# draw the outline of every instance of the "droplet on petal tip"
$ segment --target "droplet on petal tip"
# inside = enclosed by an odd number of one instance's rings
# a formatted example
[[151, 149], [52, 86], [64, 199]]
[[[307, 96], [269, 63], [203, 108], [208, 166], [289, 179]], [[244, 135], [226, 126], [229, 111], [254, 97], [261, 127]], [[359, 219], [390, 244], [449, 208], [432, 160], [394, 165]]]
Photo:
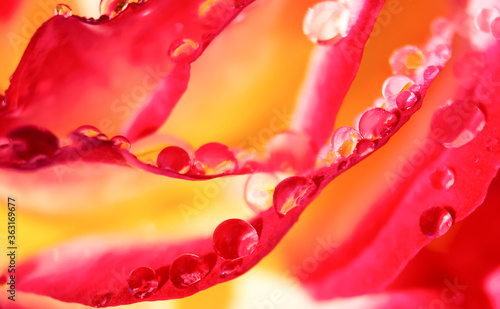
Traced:
[[309, 178], [301, 176], [292, 176], [281, 181], [275, 189], [273, 196], [273, 202], [275, 209], [280, 216], [284, 216], [291, 210], [302, 204], [302, 201], [309, 197], [315, 192], [316, 188], [316, 184]]
[[430, 238], [436, 238], [442, 236], [450, 229], [454, 222], [455, 218], [455, 214], [454, 210], [450, 207], [431, 207], [426, 210], [421, 214], [419, 222], [420, 229], [423, 235]]
[[330, 45], [334, 44], [347, 35], [350, 29], [351, 17], [349, 9], [341, 3], [336, 1], [326, 1], [315, 4], [312, 8], [309, 8], [303, 22], [303, 31], [310, 41], [316, 44], [326, 45]]
[[244, 220], [238, 219], [229, 219], [219, 224], [213, 233], [212, 239], [213, 241], [213, 247], [216, 253], [223, 258], [229, 260], [235, 259], [247, 256], [251, 254], [256, 249], [259, 239], [257, 232], [254, 227]]

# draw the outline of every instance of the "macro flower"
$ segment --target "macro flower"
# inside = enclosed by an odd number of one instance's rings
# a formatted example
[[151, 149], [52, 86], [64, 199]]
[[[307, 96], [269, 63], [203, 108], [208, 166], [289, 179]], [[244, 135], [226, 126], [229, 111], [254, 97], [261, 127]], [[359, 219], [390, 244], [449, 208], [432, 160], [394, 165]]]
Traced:
[[17, 217], [15, 233], [5, 234], [20, 250], [4, 254], [0, 283], [4, 285], [0, 302], [5, 308], [63, 308], [123, 306], [151, 307], [284, 308], [500, 308], [500, 246], [498, 242], [499, 162], [498, 131], [500, 127], [500, 6], [493, 1], [455, 1], [437, 5], [395, 0], [306, 1], [196, 0], [102, 1], [94, 18], [80, 17], [81, 3], [52, 4], [54, 17], [42, 18], [46, 3], [6, 2], [0, 18], [6, 26], [3, 54], [23, 54], [11, 77], [0, 84], [5, 95], [0, 96], [0, 162], [3, 200], [18, 203], [3, 218]]

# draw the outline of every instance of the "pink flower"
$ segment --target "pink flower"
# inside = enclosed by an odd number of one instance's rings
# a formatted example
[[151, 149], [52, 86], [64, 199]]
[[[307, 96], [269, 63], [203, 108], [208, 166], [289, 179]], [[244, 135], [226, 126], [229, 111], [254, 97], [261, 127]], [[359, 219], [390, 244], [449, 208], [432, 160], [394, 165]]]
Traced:
[[[403, 9], [399, 1], [370, 1], [326, 2], [312, 7], [305, 20], [304, 31], [315, 44], [292, 119], [285, 119], [287, 126], [275, 131], [276, 119], [270, 121], [271, 138], [249, 139], [238, 147], [229, 147], [217, 141], [194, 148], [181, 139], [157, 133], [188, 88], [192, 70], [204, 56], [223, 61], [224, 57], [207, 54], [213, 47], [230, 54], [239, 30], [255, 29], [251, 19], [264, 14], [270, 19], [288, 4], [230, 0], [186, 1], [149, 0], [130, 3], [109, 0], [101, 3], [102, 18], [91, 20], [70, 14], [69, 7], [57, 6], [58, 14], [42, 25], [32, 38], [1, 101], [0, 162], [7, 187], [1, 193], [26, 202], [26, 211], [19, 206], [19, 224], [30, 219], [35, 226], [54, 219], [78, 225], [80, 215], [111, 229], [84, 230], [68, 242], [43, 251], [44, 245], [33, 247], [30, 257], [20, 257], [14, 277], [4, 274], [7, 292], [1, 303], [8, 307], [31, 308], [35, 304], [28, 298], [14, 303], [6, 297], [13, 292], [42, 295], [59, 300], [49, 304], [77, 303], [98, 307], [183, 298], [243, 275], [269, 254], [292, 228], [307, 207], [323, 193], [339, 203], [328, 187], [332, 180], [366, 158], [362, 172], [348, 171], [354, 177], [344, 189], [350, 199], [362, 201], [355, 212], [345, 212], [346, 229], [330, 227], [343, 212], [323, 207], [306, 222], [296, 224], [300, 234], [284, 240], [287, 287], [291, 278], [297, 278], [312, 298], [348, 308], [436, 308], [499, 308], [499, 244], [491, 235], [498, 235], [498, 188], [500, 108], [500, 65], [498, 33], [500, 7], [492, 1], [454, 1], [452, 13], [433, 22], [428, 40], [420, 46], [408, 45], [395, 51], [390, 58], [391, 76], [381, 85], [383, 97], [356, 117], [352, 126], [345, 126], [337, 116], [342, 104], [348, 101], [365, 50]], [[179, 204], [178, 210], [187, 228], [158, 227], [129, 234], [125, 219], [119, 224], [119, 234], [111, 234], [114, 216], [139, 217], [143, 204], [159, 202], [164, 191], [155, 192], [154, 184], [172, 188], [181, 184], [168, 178], [189, 180], [191, 205]], [[229, 216], [218, 211], [216, 223], [203, 223], [208, 232], [192, 233], [209, 198], [218, 199], [221, 194], [243, 196], [254, 215], [244, 210]], [[272, 293], [269, 299], [253, 301], [253, 306], [271, 308], [284, 303], [283, 293]], [[107, 190], [124, 198], [110, 197], [119, 211], [110, 211], [105, 203]], [[187, 117], [184, 121], [200, 136], [206, 129]], [[363, 188], [363, 174], [376, 177], [371, 188]], [[46, 199], [59, 190], [67, 190], [54, 204]], [[214, 61], [198, 72], [216, 70], [220, 64]], [[240, 125], [221, 109], [222, 120]], [[279, 86], [288, 97], [296, 96], [285, 86]], [[162, 209], [154, 207], [151, 216], [162, 216]], [[310, 306], [317, 303], [305, 295], [302, 299]], [[248, 20], [236, 21], [248, 9]], [[167, 217], [156, 222], [175, 224]], [[32, 240], [19, 238], [19, 247]], [[298, 28], [279, 32], [297, 34]], [[383, 158], [370, 162], [372, 153]], [[103, 198], [86, 198], [99, 192]], [[293, 53], [293, 45], [283, 49]], [[198, 184], [208, 183], [202, 191]]]

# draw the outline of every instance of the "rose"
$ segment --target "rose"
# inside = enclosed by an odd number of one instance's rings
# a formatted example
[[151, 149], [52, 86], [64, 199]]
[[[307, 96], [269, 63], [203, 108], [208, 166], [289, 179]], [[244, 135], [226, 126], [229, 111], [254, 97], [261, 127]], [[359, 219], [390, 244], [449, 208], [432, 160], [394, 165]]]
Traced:
[[[398, 175], [403, 177], [402, 181], [400, 178], [402, 177], [397, 178], [396, 185], [401, 185], [400, 182], [403, 183], [406, 181], [411, 181], [411, 177], [407, 175], [403, 172], [400, 172], [400, 175]], [[420, 164], [416, 164], [415, 162], [420, 162], [420, 161], [410, 160], [410, 164], [411, 164], [415, 165], [413, 166], [414, 168], [416, 167], [418, 168]], [[328, 269], [328, 266], [328, 265], [332, 265], [332, 263], [328, 263], [327, 265], [325, 262], [321, 261], [324, 263], [322, 268], [327, 267]], [[296, 274], [302, 279], [308, 279], [306, 278], [302, 278], [306, 276], [302, 275]], [[275, 297], [271, 299], [274, 300], [279, 299], [279, 297]], [[385, 267], [382, 269], [386, 271], [390, 268], [385, 268]], [[456, 281], [453, 281], [458, 285], [456, 286], [461, 287], [460, 284], [456, 283]], [[410, 158], [411, 160], [411, 158], [416, 156], [414, 153]], [[358, 292], [353, 292], [353, 290], [351, 290], [350, 293], [356, 293]], [[383, 218], [381, 219], [386, 218], [388, 217], [381, 216], [379, 216]], [[310, 265], [314, 265], [314, 262], [311, 262]], [[387, 277], [386, 275], [387, 279], [391, 279], [388, 275]], [[320, 291], [321, 294], [321, 289], [319, 288], [316, 289]], [[426, 145], [426, 143], [418, 143], [421, 144]], [[358, 280], [362, 278], [354, 276], [359, 279]], [[424, 297], [425, 295], [427, 297], [428, 295], [424, 293]], [[322, 285], [327, 287], [329, 286], [327, 285]], [[485, 162], [486, 166], [488, 161]], [[315, 252], [313, 249], [311, 252]], [[417, 293], [417, 296], [421, 295]], [[263, 303], [267, 304], [269, 303], [265, 302]], [[307, 259], [304, 259], [304, 263], [306, 260]], [[409, 294], [410, 297], [413, 295]], [[489, 82], [491, 85], [491, 80]], [[356, 237], [352, 237], [355, 239], [356, 239]], [[319, 266], [319, 262], [317, 260], [318, 264]], [[276, 303], [277, 303], [277, 301], [273, 302]], [[346, 256], [348, 255], [344, 255], [344, 257]], [[327, 266], [323, 266], [325, 265], [325, 263]], [[403, 171], [403, 169], [400, 170]], [[349, 244], [349, 242], [346, 243]], [[307, 260], [310, 261], [310, 259]], [[489, 147], [491, 146], [486, 146]], [[488, 83], [487, 81], [486, 83]], [[492, 86], [494, 86], [493, 84]], [[411, 152], [410, 154], [412, 154]], [[413, 161], [413, 163], [411, 162]], [[480, 191], [479, 189], [478, 191]], [[356, 243], [355, 241], [354, 243]], [[367, 251], [369, 251], [368, 249]], [[388, 272], [390, 272], [389, 270]], [[466, 114], [467, 116], [467, 113]], [[432, 155], [432, 152], [431, 153]], [[404, 176], [405, 175], [407, 176]], [[458, 183], [457, 184], [458, 186]], [[430, 195], [430, 192], [429, 193]], [[451, 214], [450, 215], [451, 217]], [[314, 285], [314, 282], [313, 283]]]

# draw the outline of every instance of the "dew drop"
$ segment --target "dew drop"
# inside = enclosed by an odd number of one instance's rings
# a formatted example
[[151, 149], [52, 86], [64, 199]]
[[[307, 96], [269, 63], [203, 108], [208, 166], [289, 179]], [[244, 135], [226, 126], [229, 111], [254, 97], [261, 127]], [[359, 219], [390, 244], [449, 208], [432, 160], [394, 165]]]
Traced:
[[43, 128], [32, 126], [26, 126], [17, 129], [8, 134], [8, 138], [11, 142], [16, 159], [27, 162], [36, 157], [42, 155], [48, 158], [53, 158], [56, 152], [59, 148], [59, 140], [53, 133]]
[[173, 42], [172, 43], [169, 51], [169, 55], [172, 61], [176, 63], [188, 63], [192, 62], [199, 56], [200, 52], [199, 44], [192, 39], [184, 38], [185, 39], [180, 39]]
[[237, 273], [237, 272], [240, 268], [244, 259], [240, 258], [238, 259], [232, 260], [228, 260], [221, 263], [220, 270], [220, 276], [223, 278]]
[[135, 269], [129, 274], [128, 281], [128, 290], [130, 294], [139, 299], [143, 299], [150, 296], [157, 290], [159, 282], [158, 277], [155, 271], [148, 267], [140, 267]]
[[186, 288], [195, 284], [200, 281], [207, 276], [211, 269], [208, 264], [203, 261], [199, 256], [192, 254], [183, 254], [175, 259], [172, 264], [170, 270], [170, 279], [174, 285], [178, 288]]
[[63, 4], [57, 4], [55, 8], [54, 9], [54, 15], [59, 15], [67, 18], [68, 17], [72, 16], [72, 10], [69, 5]]
[[345, 126], [346, 127], [341, 127], [336, 130], [332, 135], [330, 142], [334, 151], [338, 153], [343, 157], [347, 157], [353, 153], [356, 147], [358, 140], [362, 138], [358, 131], [351, 127]]
[[420, 67], [423, 64], [424, 60], [423, 54], [419, 48], [415, 46], [408, 45], [397, 50], [391, 55], [389, 62], [391, 66], [393, 74], [404, 75], [409, 75], [413, 73], [415, 69]]
[[431, 134], [435, 141], [447, 148], [453, 148], [460, 147], [472, 141], [485, 126], [485, 116], [481, 110], [475, 105], [468, 101], [449, 101], [448, 103], [437, 110], [434, 114], [431, 121]]
[[[296, 171], [304, 171], [313, 166], [315, 162], [315, 154], [314, 147], [309, 137], [304, 134], [302, 134], [290, 131], [286, 131], [275, 135], [269, 141], [266, 146], [266, 152], [269, 157], [269, 161], [272, 166], [283, 171], [287, 171], [291, 172]], [[292, 145], [295, 147], [290, 147]]]
[[92, 306], [96, 308], [101, 308], [106, 306], [109, 302], [112, 296], [112, 294], [108, 293], [104, 294], [98, 294], [92, 298]]
[[194, 154], [193, 160], [193, 164], [197, 171], [196, 172], [201, 174], [210, 175], [225, 174], [234, 172], [237, 169], [238, 163], [233, 152], [225, 145], [218, 143], [209, 143], [200, 147]]
[[101, 0], [99, 9], [100, 13], [100, 15], [106, 15], [112, 18], [116, 16], [128, 7], [129, 1], [127, 0]]
[[303, 26], [303, 31], [310, 41], [316, 44], [329, 45], [334, 44], [347, 35], [350, 29], [350, 21], [351, 17], [349, 9], [341, 3], [333, 1], [325, 1], [319, 3], [308, 9], [308, 11], [304, 19]]
[[279, 182], [278, 178], [275, 174], [271, 173], [255, 173], [250, 175], [245, 185], [245, 199], [248, 205], [255, 213], [259, 213], [268, 209], [272, 206], [273, 202], [273, 195], [274, 189]]
[[102, 134], [100, 130], [93, 126], [88, 125], [84, 125], [74, 130], [75, 133], [80, 134], [87, 137], [96, 137], [101, 134]]
[[396, 125], [398, 120], [396, 115], [386, 110], [379, 108], [373, 108], [365, 111], [361, 117], [359, 121], [359, 132], [364, 138], [372, 140], [384, 137], [388, 134], [394, 129]]
[[494, 38], [495, 38], [498, 40], [500, 40], [500, 17], [496, 17], [490, 24], [490, 31]]
[[430, 176], [430, 182], [431, 184], [435, 189], [442, 190], [448, 189], [452, 187], [455, 181], [455, 175], [453, 171], [448, 167], [444, 167], [438, 168], [433, 171]]
[[190, 167], [191, 160], [190, 156], [183, 148], [175, 146], [170, 146], [163, 149], [158, 155], [156, 162], [158, 167], [166, 170], [170, 170], [182, 174], [186, 173]]
[[409, 91], [404, 91], [399, 94], [396, 99], [396, 103], [399, 109], [403, 111], [405, 111], [412, 108], [419, 101], [420, 95], [418, 92], [414, 92], [407, 90]]
[[317, 159], [316, 162], [316, 166], [317, 168], [325, 166], [329, 166], [339, 161], [340, 157], [340, 155], [334, 151], [331, 145], [327, 144], [322, 147], [318, 153]]
[[117, 147], [124, 150], [130, 150], [131, 146], [130, 142], [129, 141], [126, 137], [119, 135], [118, 136], [114, 136], [110, 141]]
[[205, 26], [210, 27], [210, 28], [219, 26], [223, 22], [224, 22], [230, 12], [234, 9], [233, 5], [232, 0], [205, 0], [200, 6], [198, 10], [198, 16]]
[[420, 217], [420, 221], [419, 223], [421, 231], [426, 237], [435, 238], [439, 237], [443, 235], [450, 229], [454, 222], [454, 210], [448, 207], [431, 207], [423, 212]]
[[300, 205], [303, 201], [314, 193], [316, 189], [316, 185], [311, 179], [301, 176], [294, 176], [287, 178], [280, 182], [275, 189], [273, 197], [273, 201], [275, 209], [279, 215], [285, 215], [291, 210], [295, 208]]
[[397, 95], [403, 91], [408, 90], [413, 83], [412, 79], [402, 75], [396, 75], [390, 77], [386, 79], [383, 85], [382, 92], [383, 95], [386, 100], [390, 101], [395, 99]]
[[424, 84], [428, 86], [428, 84], [429, 86], [432, 82], [437, 76], [440, 71], [440, 68], [436, 66], [428, 66], [424, 71], [423, 76], [424, 80]]
[[356, 148], [356, 152], [358, 155], [358, 156], [362, 157], [366, 156], [371, 153], [375, 150], [375, 143], [372, 141], [367, 139], [363, 139], [359, 141]]
[[479, 11], [478, 12], [475, 17], [475, 24], [477, 29], [483, 32], [488, 33], [490, 32], [490, 23], [495, 19], [499, 17], [500, 17], [500, 13], [497, 9], [493, 8], [484, 8]]
[[256, 248], [259, 240], [259, 237], [254, 227], [244, 220], [238, 219], [229, 219], [219, 224], [213, 233], [212, 239], [215, 252], [224, 259], [236, 259], [250, 255]]

